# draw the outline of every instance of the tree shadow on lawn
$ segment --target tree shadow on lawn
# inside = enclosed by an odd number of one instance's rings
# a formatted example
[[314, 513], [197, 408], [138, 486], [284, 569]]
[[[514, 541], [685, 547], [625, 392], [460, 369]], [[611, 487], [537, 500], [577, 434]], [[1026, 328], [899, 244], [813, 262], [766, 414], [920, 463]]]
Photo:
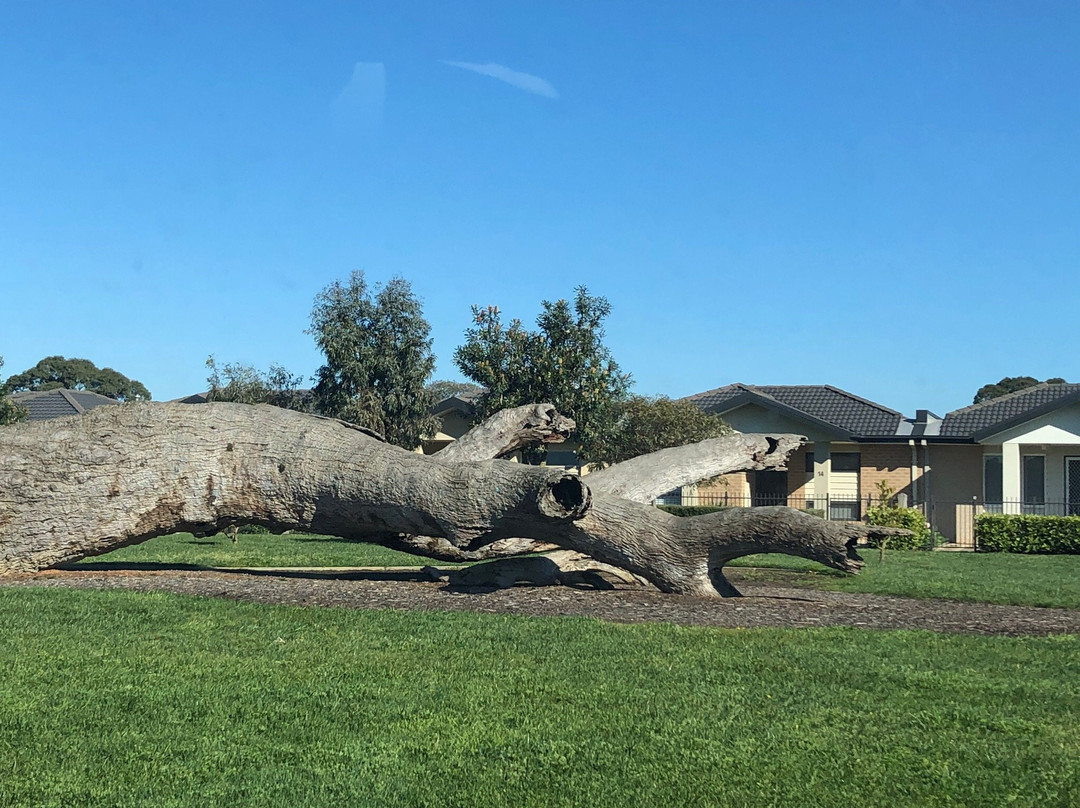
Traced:
[[201, 572], [233, 575], [322, 580], [354, 580], [420, 582], [431, 582], [430, 576], [417, 568], [333, 569], [303, 569], [239, 567], [224, 567], [179, 563], [147, 562], [75, 562], [58, 566], [52, 569], [64, 572]]

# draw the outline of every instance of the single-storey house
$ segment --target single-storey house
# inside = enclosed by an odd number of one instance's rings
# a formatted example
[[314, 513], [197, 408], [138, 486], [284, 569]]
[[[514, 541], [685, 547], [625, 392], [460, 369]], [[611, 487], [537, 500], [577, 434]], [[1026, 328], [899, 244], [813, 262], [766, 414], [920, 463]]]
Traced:
[[946, 538], [962, 545], [972, 545], [973, 516], [983, 511], [1046, 514], [1080, 514], [1080, 384], [1043, 384], [938, 416], [928, 410], [918, 410], [914, 418], [828, 385], [764, 386], [733, 384], [684, 399], [726, 419], [737, 432], [791, 432], [805, 435], [810, 442], [791, 457], [787, 472], [756, 472], [728, 475], [713, 482], [672, 492], [683, 504], [786, 505], [820, 511], [830, 519], [860, 519], [875, 500], [882, 481], [908, 504], [923, 509], [931, 526]]
[[726, 475], [711, 483], [680, 491], [682, 504], [723, 504], [743, 506], [782, 504], [821, 512], [830, 519], [861, 520], [868, 502], [877, 495], [879, 482], [884, 482], [911, 505], [927, 499], [924, 481], [926, 452], [922, 439], [929, 415], [921, 411], [915, 420], [906, 418], [899, 412], [830, 385], [764, 386], [734, 384], [684, 398], [707, 412], [721, 415], [738, 433], [771, 432], [802, 434], [809, 441], [790, 458], [788, 471], [761, 471]]
[[99, 406], [108, 405], [118, 405], [120, 402], [97, 393], [83, 390], [54, 389], [50, 390], [14, 393], [8, 398], [18, 406], [28, 410], [28, 421], [39, 421], [80, 414]]

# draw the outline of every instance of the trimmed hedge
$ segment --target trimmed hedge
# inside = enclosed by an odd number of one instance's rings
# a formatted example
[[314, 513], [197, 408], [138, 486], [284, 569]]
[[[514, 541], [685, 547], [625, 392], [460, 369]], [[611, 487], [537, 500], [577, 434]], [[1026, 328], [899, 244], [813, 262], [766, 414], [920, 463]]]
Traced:
[[1036, 554], [1080, 554], [1080, 516], [1055, 516], [1012, 514], [983, 514], [975, 517], [975, 542], [979, 551]]
[[[896, 536], [888, 537], [886, 545], [887, 549], [932, 549], [931, 535], [923, 514], [919, 509], [883, 506], [868, 507], [866, 522], [872, 525], [902, 528], [912, 531], [912, 536]], [[880, 539], [868, 539], [869, 547], [880, 547]]]

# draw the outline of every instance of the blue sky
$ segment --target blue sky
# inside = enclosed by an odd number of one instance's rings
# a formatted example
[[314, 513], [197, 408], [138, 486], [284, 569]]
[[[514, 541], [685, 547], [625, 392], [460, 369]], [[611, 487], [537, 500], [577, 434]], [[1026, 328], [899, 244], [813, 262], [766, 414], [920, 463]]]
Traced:
[[305, 330], [314, 294], [358, 268], [374, 283], [399, 275], [411, 281], [432, 326], [439, 378], [460, 378], [451, 360], [475, 304], [497, 304], [508, 317], [533, 321], [543, 299], [568, 298], [579, 284], [612, 301], [607, 343], [640, 392], [678, 397], [736, 381], [761, 384], [830, 383], [911, 414], [920, 406], [942, 413], [968, 404], [977, 387], [1010, 374], [1080, 380], [1073, 318], [1080, 301], [1080, 5], [1073, 2], [858, 2], [546, 3], [86, 3], [0, 3], [0, 345], [7, 376], [53, 354], [84, 357], [140, 380], [161, 400], [205, 389], [205, 357], [313, 374], [321, 358]]

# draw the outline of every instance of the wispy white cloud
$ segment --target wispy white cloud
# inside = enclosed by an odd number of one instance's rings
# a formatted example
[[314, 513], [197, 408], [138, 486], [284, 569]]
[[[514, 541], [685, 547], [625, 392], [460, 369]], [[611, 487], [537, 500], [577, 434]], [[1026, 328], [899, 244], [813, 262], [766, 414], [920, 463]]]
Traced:
[[331, 111], [335, 122], [349, 130], [372, 131], [376, 130], [382, 125], [386, 88], [386, 77], [384, 63], [357, 62], [348, 81], [331, 105]]
[[559, 93], [549, 82], [542, 78], [534, 75], [514, 70], [502, 65], [495, 63], [482, 64], [457, 61], [442, 60], [444, 64], [474, 72], [494, 78], [531, 93], [554, 99], [559, 98]]

